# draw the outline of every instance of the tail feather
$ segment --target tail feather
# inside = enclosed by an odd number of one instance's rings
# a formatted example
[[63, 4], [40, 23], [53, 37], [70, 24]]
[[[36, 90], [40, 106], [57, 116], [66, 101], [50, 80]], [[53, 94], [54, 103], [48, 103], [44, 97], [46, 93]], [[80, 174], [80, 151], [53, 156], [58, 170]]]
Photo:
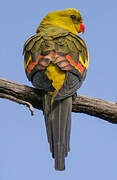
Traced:
[[48, 141], [50, 145], [50, 152], [52, 152], [52, 155], [54, 159], [53, 148], [53, 137], [52, 124], [52, 120], [51, 122], [52, 118], [52, 115], [51, 110], [52, 112], [51, 100], [51, 96], [46, 94], [44, 94], [43, 101], [43, 111], [45, 119], [46, 130], [47, 134]]
[[63, 100], [59, 101], [54, 101], [52, 105], [51, 101], [52, 103], [52, 98], [50, 95], [46, 94], [45, 93], [43, 100], [44, 98], [43, 105], [43, 110], [45, 118], [45, 121], [47, 133], [48, 141], [50, 145], [50, 150], [52, 153], [52, 157], [55, 158], [55, 169], [58, 170], [64, 170], [65, 168], [65, 158], [67, 155], [70, 149], [69, 146], [70, 137], [71, 121], [72, 100], [72, 97], [69, 97]]

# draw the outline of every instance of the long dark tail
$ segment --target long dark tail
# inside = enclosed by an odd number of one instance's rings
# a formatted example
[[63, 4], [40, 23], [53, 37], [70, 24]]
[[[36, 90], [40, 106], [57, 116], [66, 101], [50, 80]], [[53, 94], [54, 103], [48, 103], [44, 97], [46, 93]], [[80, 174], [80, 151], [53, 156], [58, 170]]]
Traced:
[[70, 150], [70, 146], [69, 144], [70, 138], [71, 120], [72, 102], [72, 97], [69, 97], [63, 100], [59, 101], [54, 101], [53, 105], [52, 102], [52, 98], [50, 95], [46, 94], [45, 94], [43, 99], [43, 109], [45, 120], [46, 127], [48, 139], [48, 141], [50, 145], [50, 150], [52, 153], [52, 157], [55, 158], [55, 169], [58, 170], [64, 170], [65, 168], [65, 158]]

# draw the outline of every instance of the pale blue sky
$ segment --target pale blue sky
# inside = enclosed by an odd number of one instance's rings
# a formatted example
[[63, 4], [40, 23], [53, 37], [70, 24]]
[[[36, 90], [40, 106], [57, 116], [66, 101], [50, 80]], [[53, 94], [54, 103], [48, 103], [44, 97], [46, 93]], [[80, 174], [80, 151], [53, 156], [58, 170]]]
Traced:
[[[16, 104], [7, 100], [0, 99], [0, 176], [0, 180], [38, 180], [42, 179], [55, 180], [65, 179], [69, 180], [73, 179], [86, 180], [111, 180], [117, 180], [117, 125], [114, 125], [100, 119], [82, 114], [72, 114], [71, 150], [68, 157], [66, 160], [66, 170], [63, 172], [56, 172], [54, 169], [54, 162], [49, 151], [49, 146], [47, 142], [45, 126], [43, 116], [41, 111], [35, 110], [35, 114], [32, 118], [29, 111], [25, 106]], [[0, 77], [31, 86], [25, 75], [23, 63], [22, 49], [24, 43], [30, 36], [34, 34], [39, 23], [46, 14], [51, 11], [67, 8], [77, 8], [82, 14], [86, 28], [86, 33], [82, 37], [87, 44], [90, 56], [90, 62], [87, 77], [83, 85], [79, 91], [79, 94], [102, 98], [108, 100], [117, 101], [117, 85], [116, 81], [117, 75], [117, 59], [116, 55], [117, 49], [117, 0], [106, 1], [98, 0], [99, 1], [89, 0], [84, 0], [80, 1], [76, 0], [69, 1], [65, 0], [54, 1], [54, 0], [47, 1], [35, 0], [22, 0], [18, 1], [14, 0], [5, 0], [0, 3], [0, 67]]]

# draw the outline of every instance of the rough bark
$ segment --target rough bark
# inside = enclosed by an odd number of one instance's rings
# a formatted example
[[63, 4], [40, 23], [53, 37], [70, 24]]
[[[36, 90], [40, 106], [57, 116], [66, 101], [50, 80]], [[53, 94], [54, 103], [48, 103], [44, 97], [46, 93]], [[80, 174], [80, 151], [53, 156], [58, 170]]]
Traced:
[[[4, 79], [0, 79], [0, 98], [3, 98], [11, 100], [20, 104], [24, 104], [29, 107], [30, 110], [32, 115], [33, 115], [33, 107], [38, 109], [42, 110], [42, 91], [39, 90], [35, 88], [30, 87], [13, 82]], [[115, 124], [117, 123], [117, 103], [96, 98], [89, 97], [81, 95], [77, 95], [73, 102], [72, 111], [75, 112], [84, 113], [93, 116], [97, 117]]]

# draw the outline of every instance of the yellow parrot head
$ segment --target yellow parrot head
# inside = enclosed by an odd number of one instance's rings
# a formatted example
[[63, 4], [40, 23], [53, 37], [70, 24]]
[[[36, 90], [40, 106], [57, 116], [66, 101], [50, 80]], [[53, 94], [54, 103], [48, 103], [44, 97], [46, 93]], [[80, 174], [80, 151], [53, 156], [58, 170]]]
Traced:
[[67, 9], [58, 11], [51, 12], [49, 13], [45, 16], [37, 29], [36, 33], [38, 33], [41, 26], [48, 25], [59, 27], [60, 27], [69, 31], [75, 34], [77, 34], [81, 32], [84, 33], [85, 29], [85, 26], [84, 26], [82, 17], [79, 11], [75, 9], [71, 8]]

